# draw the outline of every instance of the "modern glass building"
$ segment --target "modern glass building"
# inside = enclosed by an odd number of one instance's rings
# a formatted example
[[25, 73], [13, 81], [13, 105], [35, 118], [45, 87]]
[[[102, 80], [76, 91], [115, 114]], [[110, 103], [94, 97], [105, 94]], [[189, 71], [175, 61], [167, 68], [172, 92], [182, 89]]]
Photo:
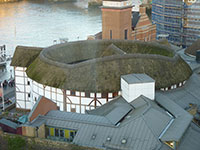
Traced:
[[199, 38], [200, 34], [200, 0], [152, 0], [152, 20], [157, 26], [157, 39], [164, 36], [165, 37], [172, 43], [176, 45], [185, 47], [190, 45]]

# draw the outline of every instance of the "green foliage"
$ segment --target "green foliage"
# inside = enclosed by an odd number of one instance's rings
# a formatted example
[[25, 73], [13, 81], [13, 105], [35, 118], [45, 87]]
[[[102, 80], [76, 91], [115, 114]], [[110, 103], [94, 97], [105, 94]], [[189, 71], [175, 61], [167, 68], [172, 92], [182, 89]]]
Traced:
[[13, 138], [9, 137], [8, 138], [8, 150], [20, 150], [24, 149], [24, 148], [26, 144], [26, 141], [22, 138], [17, 136]]

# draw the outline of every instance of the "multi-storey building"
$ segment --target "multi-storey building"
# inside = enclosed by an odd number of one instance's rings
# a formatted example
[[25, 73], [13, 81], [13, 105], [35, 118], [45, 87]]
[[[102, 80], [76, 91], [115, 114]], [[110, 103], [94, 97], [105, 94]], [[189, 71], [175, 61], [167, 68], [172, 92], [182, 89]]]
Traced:
[[103, 0], [102, 13], [102, 39], [121, 39], [132, 40], [151, 41], [155, 41], [156, 39], [156, 25], [152, 24], [152, 23], [146, 13], [146, 7], [142, 6], [141, 6], [136, 10], [140, 12], [132, 12], [132, 1], [128, 0]]
[[157, 38], [162, 37], [163, 35], [167, 36], [167, 38], [170, 42], [179, 46], [181, 46], [185, 47], [190, 45], [195, 41], [197, 40], [200, 34], [200, 1], [198, 0], [153, 0], [152, 3], [152, 18], [153, 22], [157, 25]]

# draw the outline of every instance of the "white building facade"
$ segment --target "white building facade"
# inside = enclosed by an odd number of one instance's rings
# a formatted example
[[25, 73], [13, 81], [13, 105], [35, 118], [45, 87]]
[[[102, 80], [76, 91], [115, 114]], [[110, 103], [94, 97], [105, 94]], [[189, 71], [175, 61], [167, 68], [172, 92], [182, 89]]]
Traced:
[[28, 77], [25, 71], [26, 71], [26, 67], [15, 67], [14, 70], [15, 75], [16, 91], [16, 108], [20, 110], [26, 110], [28, 111], [32, 109], [36, 101], [38, 100], [39, 96], [43, 96], [54, 101], [57, 105], [61, 111], [75, 112], [80, 113], [85, 113], [86, 110], [90, 110], [100, 106], [112, 100], [112, 99], [120, 94], [120, 92], [110, 93], [90, 93], [78, 91], [73, 91], [56, 88], [40, 84], [33, 80]]

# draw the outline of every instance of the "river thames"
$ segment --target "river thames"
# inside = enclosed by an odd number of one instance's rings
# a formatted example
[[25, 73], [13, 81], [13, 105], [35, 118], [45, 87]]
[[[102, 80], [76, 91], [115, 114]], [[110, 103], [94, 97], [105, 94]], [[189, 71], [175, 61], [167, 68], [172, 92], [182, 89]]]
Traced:
[[0, 45], [6, 44], [7, 50], [7, 55], [13, 55], [15, 47], [18, 45], [30, 46], [45, 47], [51, 46], [55, 40], [59, 41], [59, 38], [67, 38], [71, 41], [80, 40], [86, 40], [88, 35], [92, 35], [101, 31], [101, 12], [100, 8], [87, 8], [87, 0], [80, 0], [64, 2], [54, 2], [39, 0], [41, 1], [36, 0], [32, 1], [22, 1], [11, 3], [0, 4]]

